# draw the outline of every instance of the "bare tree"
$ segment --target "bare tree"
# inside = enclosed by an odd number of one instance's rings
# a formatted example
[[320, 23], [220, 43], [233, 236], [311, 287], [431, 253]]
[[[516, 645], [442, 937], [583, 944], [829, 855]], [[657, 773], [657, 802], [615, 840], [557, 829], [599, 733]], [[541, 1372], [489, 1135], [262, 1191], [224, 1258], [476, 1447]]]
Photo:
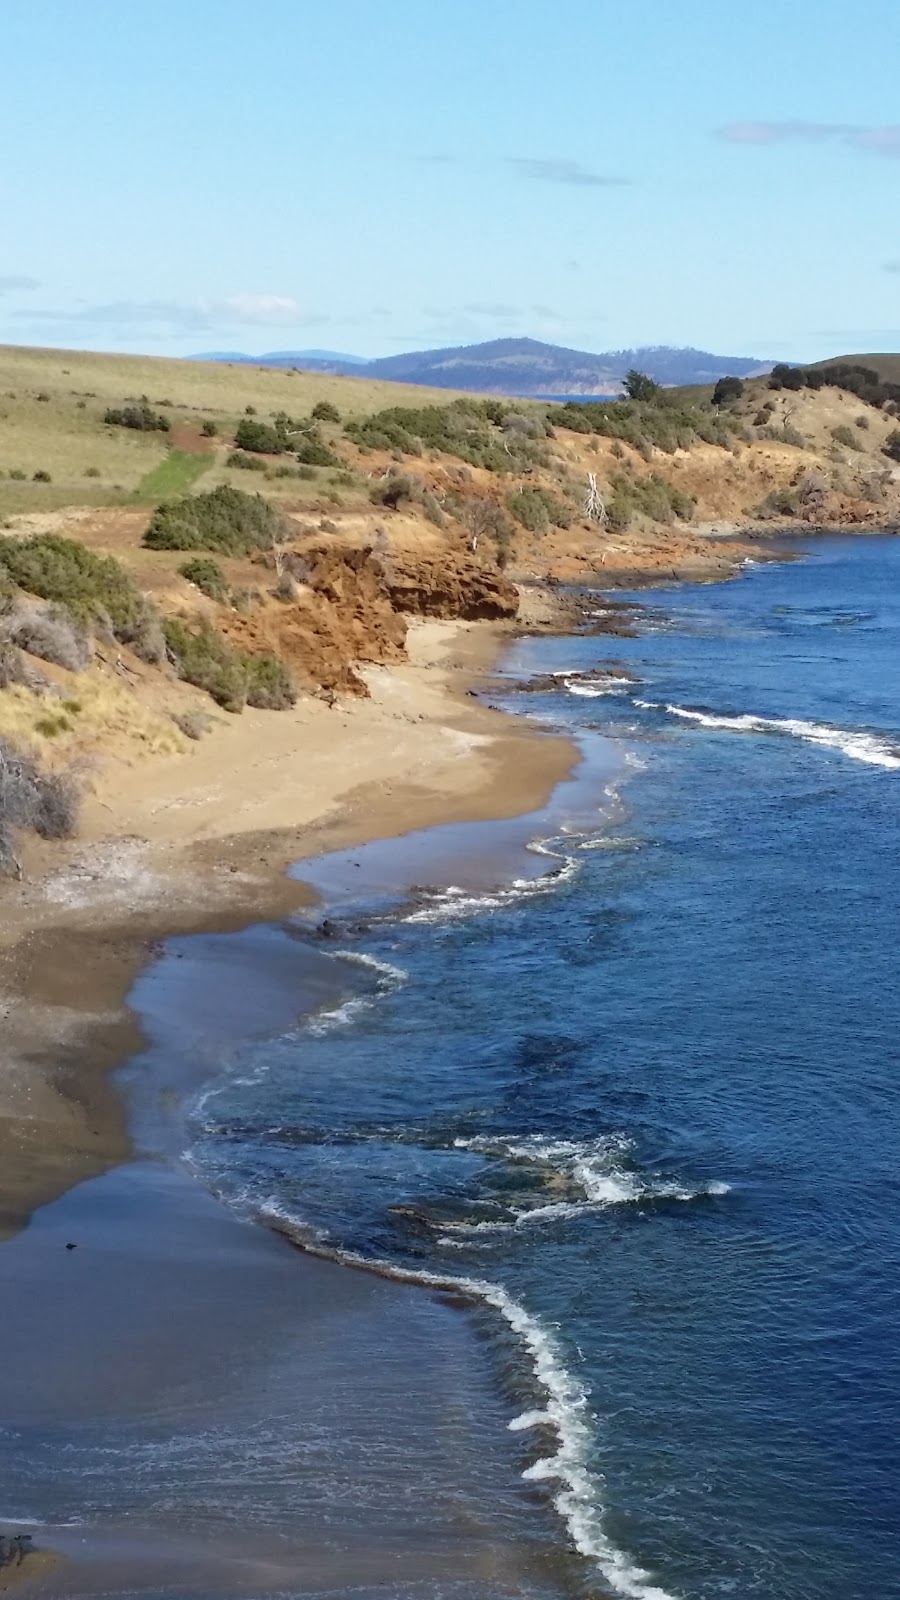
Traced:
[[588, 472], [587, 477], [587, 486], [583, 503], [583, 511], [588, 520], [595, 522], [604, 527], [608, 525], [608, 513], [604, 501], [597, 484], [597, 476], [595, 472]]

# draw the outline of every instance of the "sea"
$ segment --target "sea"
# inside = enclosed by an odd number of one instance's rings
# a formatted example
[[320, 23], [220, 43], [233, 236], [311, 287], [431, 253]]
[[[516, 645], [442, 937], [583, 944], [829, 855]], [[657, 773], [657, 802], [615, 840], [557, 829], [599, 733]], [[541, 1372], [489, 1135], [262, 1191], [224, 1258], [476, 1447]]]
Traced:
[[[885, 536], [788, 540], [727, 584], [678, 586], [631, 596], [632, 636], [592, 632], [516, 640], [486, 694], [492, 703], [574, 738], [583, 767], [520, 832], [456, 829], [345, 853], [302, 868], [324, 895], [320, 913], [290, 930], [332, 962], [336, 986], [311, 1013], [274, 1036], [249, 1041], [195, 1089], [186, 1114], [182, 1158], [194, 1175], [241, 1215], [285, 1231], [300, 1246], [451, 1298], [477, 1335], [509, 1408], [508, 1430], [527, 1505], [567, 1562], [573, 1592], [648, 1600], [892, 1600], [900, 1586], [900, 541]], [[608, 602], [587, 603], [602, 627]]]

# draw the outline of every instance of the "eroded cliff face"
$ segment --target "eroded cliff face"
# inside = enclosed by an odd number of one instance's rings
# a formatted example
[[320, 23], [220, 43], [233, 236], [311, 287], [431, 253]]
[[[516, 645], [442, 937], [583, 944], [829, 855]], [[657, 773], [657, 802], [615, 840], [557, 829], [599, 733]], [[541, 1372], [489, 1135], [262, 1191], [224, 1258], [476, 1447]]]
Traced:
[[396, 610], [419, 616], [472, 621], [481, 620], [512, 620], [518, 612], [519, 598], [515, 585], [498, 570], [479, 566], [474, 562], [448, 551], [441, 557], [394, 558], [388, 568], [388, 589], [392, 603]]
[[388, 664], [405, 658], [406, 615], [463, 620], [509, 620], [516, 616], [519, 602], [516, 587], [501, 574], [449, 551], [440, 556], [396, 559], [376, 551], [370, 543], [353, 545], [331, 540], [326, 544], [301, 546], [302, 580], [286, 602], [273, 599], [243, 615], [223, 608], [217, 620], [222, 631], [235, 646], [247, 652], [271, 651], [286, 660], [300, 688], [366, 695], [369, 691], [354, 665], [360, 663]]

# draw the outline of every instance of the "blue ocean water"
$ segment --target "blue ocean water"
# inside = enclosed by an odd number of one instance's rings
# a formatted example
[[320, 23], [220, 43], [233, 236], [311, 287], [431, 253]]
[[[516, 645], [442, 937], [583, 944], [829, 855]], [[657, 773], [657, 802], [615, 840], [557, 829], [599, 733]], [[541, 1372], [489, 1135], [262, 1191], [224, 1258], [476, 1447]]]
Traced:
[[[592, 740], [614, 740], [618, 773], [541, 844], [551, 876], [489, 891], [433, 890], [370, 914], [332, 948], [353, 984], [303, 1026], [258, 1044], [199, 1097], [191, 1117], [191, 1160], [213, 1186], [242, 1206], [293, 1219], [323, 1246], [466, 1287], [518, 1407], [523, 1473], [553, 1503], [587, 1589], [647, 1598], [821, 1600], [900, 1596], [900, 1095], [900, 541], [856, 538], [816, 542], [798, 562], [753, 567], [734, 583], [645, 595], [637, 636], [520, 640], [507, 658], [505, 704]], [[517, 693], [516, 680], [556, 672], [550, 692]]]

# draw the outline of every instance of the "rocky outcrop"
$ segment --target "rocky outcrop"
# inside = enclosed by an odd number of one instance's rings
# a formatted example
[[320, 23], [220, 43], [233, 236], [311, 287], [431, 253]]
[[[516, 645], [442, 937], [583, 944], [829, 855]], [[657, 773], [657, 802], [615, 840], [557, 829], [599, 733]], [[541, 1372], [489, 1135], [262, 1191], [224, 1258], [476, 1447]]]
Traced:
[[515, 617], [519, 607], [519, 597], [515, 585], [500, 572], [482, 567], [448, 553], [444, 558], [424, 557], [411, 561], [403, 558], [391, 560], [386, 583], [395, 610], [415, 615], [446, 619], [475, 620], [507, 620]]

